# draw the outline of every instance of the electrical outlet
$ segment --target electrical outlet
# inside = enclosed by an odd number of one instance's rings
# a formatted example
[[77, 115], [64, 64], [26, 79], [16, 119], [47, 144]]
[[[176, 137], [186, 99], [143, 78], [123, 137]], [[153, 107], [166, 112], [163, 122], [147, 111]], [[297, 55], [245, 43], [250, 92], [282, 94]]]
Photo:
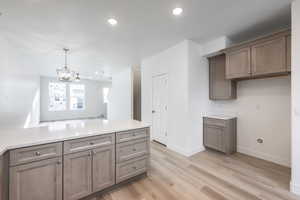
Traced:
[[257, 143], [261, 144], [265, 141], [261, 138], [258, 138], [257, 141]]

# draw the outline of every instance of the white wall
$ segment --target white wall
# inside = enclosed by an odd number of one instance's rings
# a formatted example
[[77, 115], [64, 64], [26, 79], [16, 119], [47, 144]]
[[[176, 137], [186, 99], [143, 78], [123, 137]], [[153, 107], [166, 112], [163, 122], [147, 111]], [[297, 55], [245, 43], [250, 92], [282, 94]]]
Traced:
[[132, 73], [131, 68], [128, 68], [116, 74], [113, 74], [112, 79], [112, 85], [109, 97], [108, 114], [108, 119], [111, 120], [129, 120], [133, 118], [132, 111], [133, 113], [132, 106]]
[[141, 65], [142, 69], [142, 121], [152, 124], [152, 77], [161, 74], [168, 74], [168, 122], [167, 127], [168, 137], [167, 146], [176, 151], [185, 155], [190, 155], [203, 149], [202, 145], [201, 126], [202, 128], [201, 121], [202, 123], [201, 114], [196, 113], [199, 111], [199, 107], [197, 103], [201, 97], [201, 86], [208, 83], [202, 83], [201, 75], [201, 70], [198, 66], [201, 61], [199, 54], [199, 49], [197, 45], [190, 41], [186, 40], [152, 57], [143, 60]]
[[[290, 148], [291, 132], [290, 123], [291, 119], [290, 115], [291, 103], [291, 81], [289, 76], [285, 77], [278, 77], [274, 78], [239, 81], [237, 84], [237, 99], [230, 101], [211, 101], [210, 109], [210, 113], [232, 115], [238, 117], [237, 130], [237, 135], [238, 139], [237, 143], [239, 152], [257, 157], [290, 167]], [[258, 138], [262, 138], [265, 142], [262, 144], [256, 143]]]
[[300, 195], [300, 137], [300, 55], [299, 57], [300, 51], [300, 0], [295, 0], [292, 5], [292, 110], [292, 151], [292, 170], [291, 191], [292, 191]]
[[34, 67], [38, 66], [33, 58], [25, 52], [20, 52], [18, 48], [11, 46], [6, 38], [3, 38], [0, 34], [0, 54], [2, 55], [0, 61], [1, 70], [0, 89], [1, 93], [0, 100], [0, 125], [1, 129], [10, 128], [21, 128], [35, 125], [39, 123], [39, 71]]
[[[81, 80], [79, 84], [85, 85], [85, 109], [83, 110], [73, 111], [69, 109], [69, 101], [67, 100], [67, 111], [49, 111], [48, 107], [49, 103], [49, 82], [57, 82], [57, 79], [52, 77], [41, 77], [40, 81], [41, 95], [40, 97], [41, 101], [41, 108], [40, 110], [41, 116], [40, 120], [44, 122], [47, 121], [54, 121], [61, 120], [76, 119], [98, 117], [102, 115], [106, 116], [107, 108], [106, 104], [103, 101], [103, 88], [106, 87], [110, 88], [112, 83], [108, 82], [104, 82], [88, 80]], [[68, 86], [67, 88], [67, 95], [69, 93]], [[76, 84], [78, 83], [73, 83]]]

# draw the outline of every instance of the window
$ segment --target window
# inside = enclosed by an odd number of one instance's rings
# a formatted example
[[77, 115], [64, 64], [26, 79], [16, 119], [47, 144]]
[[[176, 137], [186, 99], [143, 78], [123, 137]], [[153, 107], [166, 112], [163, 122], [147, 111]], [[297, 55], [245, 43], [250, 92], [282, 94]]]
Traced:
[[49, 83], [49, 111], [61, 111], [66, 110], [66, 84], [62, 83], [56, 83], [53, 82]]
[[84, 110], [85, 108], [85, 86], [80, 84], [70, 84], [70, 110]]
[[108, 94], [109, 96], [109, 88], [103, 88], [103, 102], [105, 103], [109, 103]]

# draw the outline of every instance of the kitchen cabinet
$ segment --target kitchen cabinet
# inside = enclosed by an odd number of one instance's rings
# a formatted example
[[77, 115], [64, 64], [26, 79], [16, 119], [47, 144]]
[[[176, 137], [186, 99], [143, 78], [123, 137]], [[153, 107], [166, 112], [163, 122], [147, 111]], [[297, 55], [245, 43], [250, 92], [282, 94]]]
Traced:
[[99, 148], [94, 150], [93, 151], [93, 165], [92, 163], [93, 171], [93, 192], [101, 191], [102, 190], [111, 186], [115, 184], [115, 146], [110, 146], [108, 147]]
[[203, 122], [203, 143], [205, 147], [220, 151], [229, 154], [236, 152], [237, 144], [236, 122], [236, 118], [231, 117], [229, 118], [207, 117], [204, 117]]
[[248, 47], [244, 48], [243, 48], [227, 52], [226, 55], [226, 78], [229, 79], [242, 78], [249, 77], [251, 74], [251, 49]]
[[84, 197], [87, 196], [92, 193], [92, 152], [90, 151], [85, 151], [83, 152], [75, 153], [67, 155], [64, 156], [64, 200], [76, 200]]
[[286, 42], [287, 40], [286, 44], [287, 48], [287, 71], [291, 72], [291, 35], [290, 35], [286, 37]]
[[62, 200], [62, 158], [62, 157], [44, 160], [16, 166], [10, 168], [10, 200]]
[[225, 75], [226, 58], [224, 54], [220, 55], [209, 58], [209, 96], [211, 100], [226, 100], [235, 99], [236, 97], [236, 82], [231, 80], [226, 80]]
[[286, 58], [286, 39], [285, 37], [281, 37], [279, 38], [273, 39], [269, 41], [262, 42], [252, 46], [251, 49], [252, 57], [252, 77], [256, 76], [270, 74], [282, 73], [287, 71]]
[[280, 32], [279, 32], [266, 36], [248, 42], [244, 42], [226, 49], [223, 51], [226, 55], [226, 79], [247, 79], [265, 77], [270, 77], [282, 75], [287, 75], [290, 70], [290, 66], [291, 58], [290, 54], [291, 48], [291, 30], [285, 30]]

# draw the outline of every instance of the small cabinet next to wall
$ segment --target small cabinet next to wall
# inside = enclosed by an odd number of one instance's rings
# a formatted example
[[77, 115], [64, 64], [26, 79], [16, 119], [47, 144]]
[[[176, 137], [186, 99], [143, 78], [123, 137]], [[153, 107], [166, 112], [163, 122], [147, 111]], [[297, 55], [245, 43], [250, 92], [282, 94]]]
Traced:
[[209, 58], [209, 85], [210, 83], [209, 90], [209, 96], [211, 100], [225, 100], [236, 99], [236, 82], [231, 80], [226, 80], [225, 75], [226, 58], [224, 54], [221, 55], [220, 55]]

